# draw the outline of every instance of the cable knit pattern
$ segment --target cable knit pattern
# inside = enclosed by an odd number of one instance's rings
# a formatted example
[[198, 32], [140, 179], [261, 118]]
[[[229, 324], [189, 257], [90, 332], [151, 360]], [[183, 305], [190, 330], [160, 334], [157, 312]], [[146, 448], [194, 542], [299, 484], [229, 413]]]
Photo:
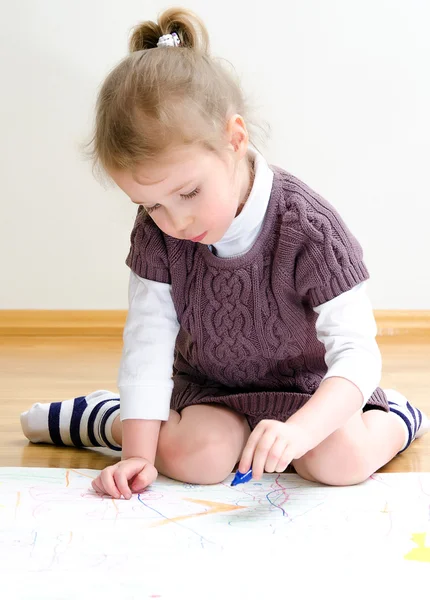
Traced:
[[[286, 419], [305, 403], [318, 387], [327, 370], [324, 360], [324, 346], [317, 340], [315, 325], [317, 316], [312, 308], [333, 298], [368, 278], [360, 246], [333, 207], [296, 178], [279, 168], [273, 167], [274, 173], [273, 186], [263, 226], [252, 248], [244, 255], [228, 258], [216, 257], [206, 246], [165, 236], [143, 211], [139, 211], [131, 238], [131, 249], [126, 262], [139, 276], [171, 284], [173, 300], [181, 327], [176, 344], [172, 408], [181, 409], [191, 404], [214, 402], [225, 404], [246, 415], [252, 428], [261, 418]], [[389, 410], [385, 395], [378, 387], [366, 406]]]
[[139, 206], [135, 223], [131, 235], [131, 248], [126, 263], [136, 274], [145, 273], [144, 277], [150, 280], [157, 281], [161, 283], [170, 283], [170, 278], [169, 267], [163, 233], [156, 227], [153, 221], [143, 207]]

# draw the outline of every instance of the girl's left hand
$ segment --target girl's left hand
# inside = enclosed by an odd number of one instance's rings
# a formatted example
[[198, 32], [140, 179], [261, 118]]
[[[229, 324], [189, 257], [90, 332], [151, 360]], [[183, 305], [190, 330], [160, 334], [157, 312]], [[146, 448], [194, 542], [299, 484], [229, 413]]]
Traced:
[[283, 472], [292, 461], [301, 457], [313, 448], [311, 437], [307, 431], [297, 425], [275, 420], [261, 420], [252, 432], [244, 449], [239, 466], [239, 471], [244, 474], [252, 467], [252, 475], [255, 480], [260, 479], [264, 471], [269, 472]]

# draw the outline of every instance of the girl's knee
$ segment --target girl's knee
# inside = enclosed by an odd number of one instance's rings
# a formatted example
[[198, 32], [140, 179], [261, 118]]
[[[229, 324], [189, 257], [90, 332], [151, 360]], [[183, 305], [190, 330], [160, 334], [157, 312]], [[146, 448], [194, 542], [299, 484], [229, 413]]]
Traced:
[[198, 484], [213, 484], [221, 482], [230, 474], [236, 463], [238, 458], [225, 436], [221, 436], [217, 431], [199, 432], [198, 429], [186, 435], [160, 435], [156, 465], [158, 470], [163, 474], [178, 480]]
[[312, 464], [294, 464], [297, 473], [306, 480], [312, 481], [326, 485], [335, 486], [346, 486], [359, 484], [367, 480], [372, 473], [362, 465], [355, 465], [355, 468], [348, 467], [346, 470], [343, 466], [336, 465]]
[[363, 482], [369, 478], [373, 473], [369, 466], [368, 461], [364, 455], [362, 448], [350, 434], [344, 433], [338, 432], [336, 443], [325, 443], [327, 440], [306, 454], [301, 459], [294, 461], [293, 465], [298, 474], [305, 479], [327, 485], [338, 486], [354, 485]]

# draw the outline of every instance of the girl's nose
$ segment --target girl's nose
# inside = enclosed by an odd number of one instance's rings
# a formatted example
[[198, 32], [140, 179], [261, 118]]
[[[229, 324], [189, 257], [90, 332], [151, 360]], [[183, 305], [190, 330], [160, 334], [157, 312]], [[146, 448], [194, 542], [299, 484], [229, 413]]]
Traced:
[[184, 216], [175, 216], [175, 218], [172, 218], [172, 224], [174, 228], [177, 233], [177, 237], [184, 238], [189, 237], [190, 232], [194, 219], [190, 216], [182, 215]]

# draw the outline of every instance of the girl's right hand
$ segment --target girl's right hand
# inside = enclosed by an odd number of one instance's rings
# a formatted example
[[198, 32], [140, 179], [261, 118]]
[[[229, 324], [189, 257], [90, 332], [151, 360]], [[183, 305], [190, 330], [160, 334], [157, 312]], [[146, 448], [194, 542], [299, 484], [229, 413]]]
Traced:
[[114, 465], [106, 467], [92, 483], [93, 490], [101, 494], [106, 494], [118, 499], [122, 496], [126, 499], [130, 499], [133, 493], [139, 493], [155, 481], [158, 475], [158, 471], [152, 463], [144, 458], [136, 457], [134, 458], [128, 458]]

